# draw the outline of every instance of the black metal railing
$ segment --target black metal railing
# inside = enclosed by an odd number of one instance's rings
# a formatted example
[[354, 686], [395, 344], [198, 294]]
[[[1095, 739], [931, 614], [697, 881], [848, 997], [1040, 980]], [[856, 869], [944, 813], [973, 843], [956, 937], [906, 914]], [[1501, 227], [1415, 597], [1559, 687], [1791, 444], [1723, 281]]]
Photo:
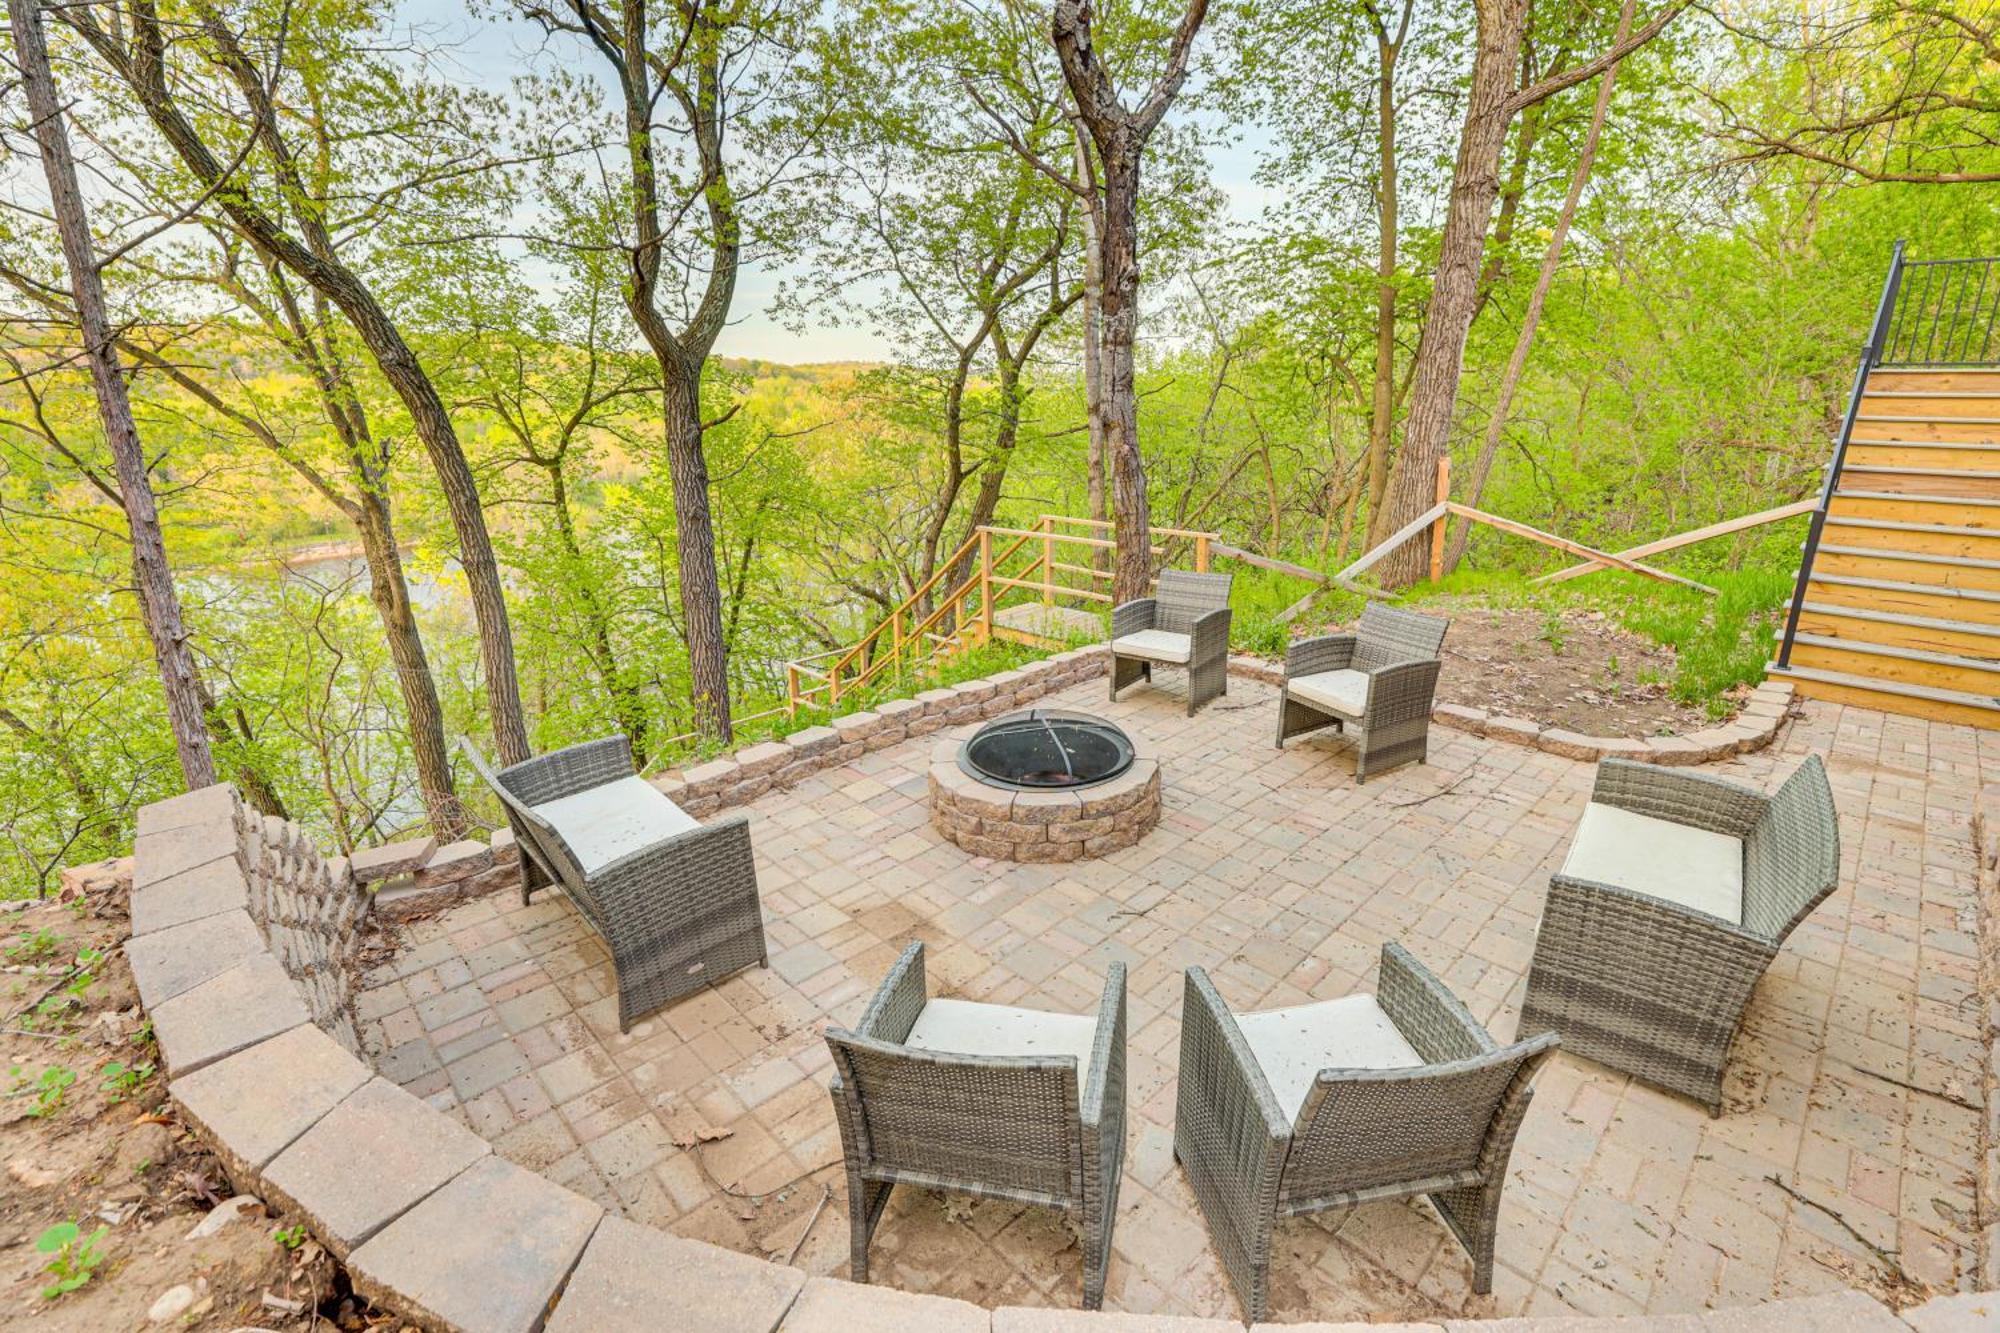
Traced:
[[1780, 669], [1788, 667], [1808, 582], [1833, 495], [1836, 490], [1870, 370], [1885, 361], [1900, 304], [1898, 296], [1905, 277], [1904, 242], [1897, 241], [1867, 342], [1863, 347], [1846, 410], [1831, 459], [1825, 473], [1818, 503], [1812, 514], [1776, 662]]
[[1878, 348], [1875, 364], [1914, 367], [1984, 366], [2000, 364], [2000, 348], [1996, 348], [1995, 334], [2000, 331], [2000, 258], [1967, 258], [1962, 259], [1907, 261], [1901, 264], [1901, 290], [1892, 294], [1894, 312], [1886, 336]]

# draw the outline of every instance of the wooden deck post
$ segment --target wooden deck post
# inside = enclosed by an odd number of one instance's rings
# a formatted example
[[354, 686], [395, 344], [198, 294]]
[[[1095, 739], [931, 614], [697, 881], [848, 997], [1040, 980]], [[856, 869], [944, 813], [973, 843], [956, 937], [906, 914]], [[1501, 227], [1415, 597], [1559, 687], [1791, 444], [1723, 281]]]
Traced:
[[988, 528], [982, 526], [979, 537], [979, 548], [982, 643], [991, 641], [993, 628], [992, 553], [991, 533]]
[[1196, 535], [1194, 542], [1194, 563], [1196, 572], [1208, 572], [1210, 568], [1210, 539], [1207, 534]]
[[[1432, 527], [1429, 570], [1429, 577], [1432, 582], [1442, 579], [1443, 571], [1446, 531], [1449, 513], [1440, 515]], [[1435, 502], [1441, 506], [1449, 501], [1451, 460], [1448, 454], [1438, 459], [1435, 489]]]
[[786, 669], [787, 698], [785, 711], [788, 718], [795, 718], [799, 703], [799, 685], [798, 668], [795, 663], [788, 663]]
[[1045, 607], [1053, 607], [1054, 590], [1053, 577], [1054, 525], [1053, 516], [1043, 515], [1041, 523], [1043, 533], [1042, 546], [1042, 599]]

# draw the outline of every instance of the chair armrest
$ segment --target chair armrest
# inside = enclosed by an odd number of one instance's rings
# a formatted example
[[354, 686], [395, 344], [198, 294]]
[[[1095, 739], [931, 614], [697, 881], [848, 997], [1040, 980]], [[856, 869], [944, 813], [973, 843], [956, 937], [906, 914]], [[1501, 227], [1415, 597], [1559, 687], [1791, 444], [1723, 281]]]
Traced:
[[1227, 657], [1229, 647], [1232, 611], [1225, 607], [1202, 614], [1192, 624], [1190, 636], [1190, 663], [1204, 663]]
[[1336, 634], [1300, 640], [1289, 645], [1285, 661], [1285, 679], [1307, 675], [1325, 671], [1345, 669], [1351, 665], [1357, 640], [1354, 634]]
[[1112, 614], [1111, 634], [1113, 638], [1150, 629], [1155, 626], [1157, 613], [1157, 600], [1153, 598], [1143, 598], [1121, 604], [1115, 607]]
[[1382, 946], [1377, 1001], [1409, 1043], [1428, 1064], [1442, 1064], [1486, 1054], [1498, 1049], [1497, 1043], [1449, 988], [1403, 947], [1392, 941]]
[[1762, 793], [1740, 784], [1678, 768], [1670, 768], [1610, 757], [1599, 763], [1592, 800], [1631, 812], [1746, 840], [1765, 814], [1769, 801]]
[[1092, 1055], [1081, 1091], [1081, 1116], [1086, 1126], [1099, 1125], [1110, 1114], [1122, 1121], [1125, 1099], [1125, 1052], [1127, 1031], [1126, 966], [1115, 961], [1109, 967], [1097, 1017], [1097, 1027]]
[[544, 804], [622, 778], [635, 776], [628, 738], [618, 735], [565, 748], [500, 770], [497, 780], [520, 800], [529, 805]]
[[1251, 1249], [1274, 1217], [1292, 1131], [1234, 1018], [1201, 968], [1186, 968], [1174, 1146], [1213, 1232], [1230, 1236], [1234, 1248]]
[[1400, 662], [1374, 668], [1368, 672], [1368, 697], [1364, 712], [1364, 725], [1383, 725], [1428, 718], [1432, 711], [1436, 684], [1441, 665], [1437, 658]]
[[927, 1002], [927, 986], [923, 941], [912, 941], [900, 955], [864, 1011], [854, 1030], [859, 1037], [898, 1044], [905, 1041]]
[[1839, 883], [1840, 849], [1838, 817], [1823, 764], [1817, 755], [1809, 755], [1769, 802], [1762, 818], [1745, 841], [1743, 924], [1779, 944], [1817, 905], [1833, 892]]

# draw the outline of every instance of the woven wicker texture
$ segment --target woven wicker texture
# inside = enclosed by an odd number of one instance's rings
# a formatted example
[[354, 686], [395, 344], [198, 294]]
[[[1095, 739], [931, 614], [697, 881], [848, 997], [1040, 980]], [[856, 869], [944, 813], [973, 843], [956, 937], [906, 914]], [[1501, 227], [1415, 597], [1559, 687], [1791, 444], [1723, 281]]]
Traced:
[[628, 740], [618, 736], [574, 746], [494, 772], [468, 743], [462, 749], [502, 803], [522, 853], [523, 903], [535, 889], [559, 884], [610, 949], [619, 990], [619, 1024], [622, 1032], [644, 1015], [747, 966], [767, 964], [768, 953], [747, 817], [740, 814], [670, 836], [587, 873], [554, 827], [535, 813], [532, 807], [634, 775]]
[[[1156, 597], [1121, 604], [1113, 610], [1112, 638], [1154, 629], [1190, 636], [1188, 715], [1192, 716], [1203, 703], [1227, 693], [1227, 664], [1231, 619], [1228, 603], [1233, 579], [1227, 574], [1164, 570], [1159, 575]], [[1150, 681], [1154, 663], [1144, 659], [1118, 656], [1114, 647], [1109, 697], [1116, 699], [1122, 688], [1141, 680]]]
[[1291, 644], [1286, 657], [1285, 680], [1329, 671], [1351, 669], [1368, 674], [1367, 701], [1360, 715], [1346, 715], [1294, 696], [1288, 688], [1281, 697], [1276, 742], [1280, 747], [1293, 736], [1331, 727], [1350, 733], [1356, 741], [1356, 781], [1427, 757], [1429, 725], [1440, 664], [1438, 657], [1450, 622], [1443, 619], [1369, 602], [1354, 633], [1323, 636]]
[[1569, 1049], [1660, 1088], [1689, 1096], [1720, 1115], [1728, 1051], [1751, 995], [1788, 934], [1837, 887], [1840, 851], [1837, 816], [1823, 764], [1810, 755], [1772, 798], [1732, 782], [1627, 761], [1607, 760], [1600, 765], [1593, 799], [1657, 818], [1731, 834], [1744, 840], [1743, 923], [1739, 925], [1626, 889], [1557, 874], [1552, 877], [1524, 1000], [1520, 1032], [1558, 1031]]
[[1473, 1290], [1490, 1292], [1498, 1207], [1509, 1155], [1530, 1097], [1533, 1073], [1557, 1045], [1552, 1033], [1500, 1048], [1449, 990], [1398, 944], [1383, 947], [1377, 1000], [1410, 1044], [1431, 1063], [1416, 1068], [1376, 1071], [1324, 1069], [1293, 1124], [1288, 1125], [1233, 1016], [1201, 968], [1187, 969], [1174, 1145], [1223, 1263], [1252, 1323], [1268, 1314], [1271, 1235], [1277, 1218], [1422, 1193], [1430, 1195], [1473, 1260]]
[[1060, 1208], [1077, 1214], [1084, 1233], [1084, 1308], [1101, 1308], [1122, 1164], [1125, 1121], [1126, 969], [1114, 963], [1107, 972], [1089, 1069], [1078, 1069], [1074, 1057], [1025, 1058], [959, 1055], [903, 1046], [927, 1000], [923, 945], [917, 941], [906, 948], [852, 1030], [832, 1027], [825, 1034], [836, 1067], [831, 1092], [842, 1139], [848, 1182], [852, 1279], [868, 1281], [868, 1244], [894, 1185], [907, 1183]]

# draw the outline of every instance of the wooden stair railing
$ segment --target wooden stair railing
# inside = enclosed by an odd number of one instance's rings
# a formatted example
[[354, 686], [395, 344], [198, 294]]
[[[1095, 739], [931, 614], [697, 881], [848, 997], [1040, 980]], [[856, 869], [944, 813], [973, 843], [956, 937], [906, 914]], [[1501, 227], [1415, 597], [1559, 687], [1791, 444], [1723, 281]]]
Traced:
[[[835, 707], [843, 697], [888, 675], [898, 682], [915, 668], [999, 638], [1048, 643], [1047, 637], [1009, 627], [999, 621], [1000, 602], [1011, 594], [1024, 593], [1047, 608], [1069, 600], [1109, 606], [1113, 598], [1095, 585], [1113, 580], [1110, 570], [1057, 557], [1075, 548], [1092, 553], [1116, 551], [1116, 541], [1093, 534], [1111, 527], [1106, 521], [1044, 513], [1031, 529], [982, 524], [924, 580], [854, 643], [787, 662], [785, 713], [794, 716], [801, 707]], [[1169, 541], [1191, 542], [1195, 569], [1207, 570], [1217, 533], [1165, 527], [1150, 528], [1153, 554], [1166, 554]], [[970, 560], [971, 572], [956, 585], [940, 591], [949, 573]], [[1035, 558], [1012, 570], [1007, 564], [1025, 550]], [[1062, 576], [1085, 580], [1087, 587], [1064, 581]]]

